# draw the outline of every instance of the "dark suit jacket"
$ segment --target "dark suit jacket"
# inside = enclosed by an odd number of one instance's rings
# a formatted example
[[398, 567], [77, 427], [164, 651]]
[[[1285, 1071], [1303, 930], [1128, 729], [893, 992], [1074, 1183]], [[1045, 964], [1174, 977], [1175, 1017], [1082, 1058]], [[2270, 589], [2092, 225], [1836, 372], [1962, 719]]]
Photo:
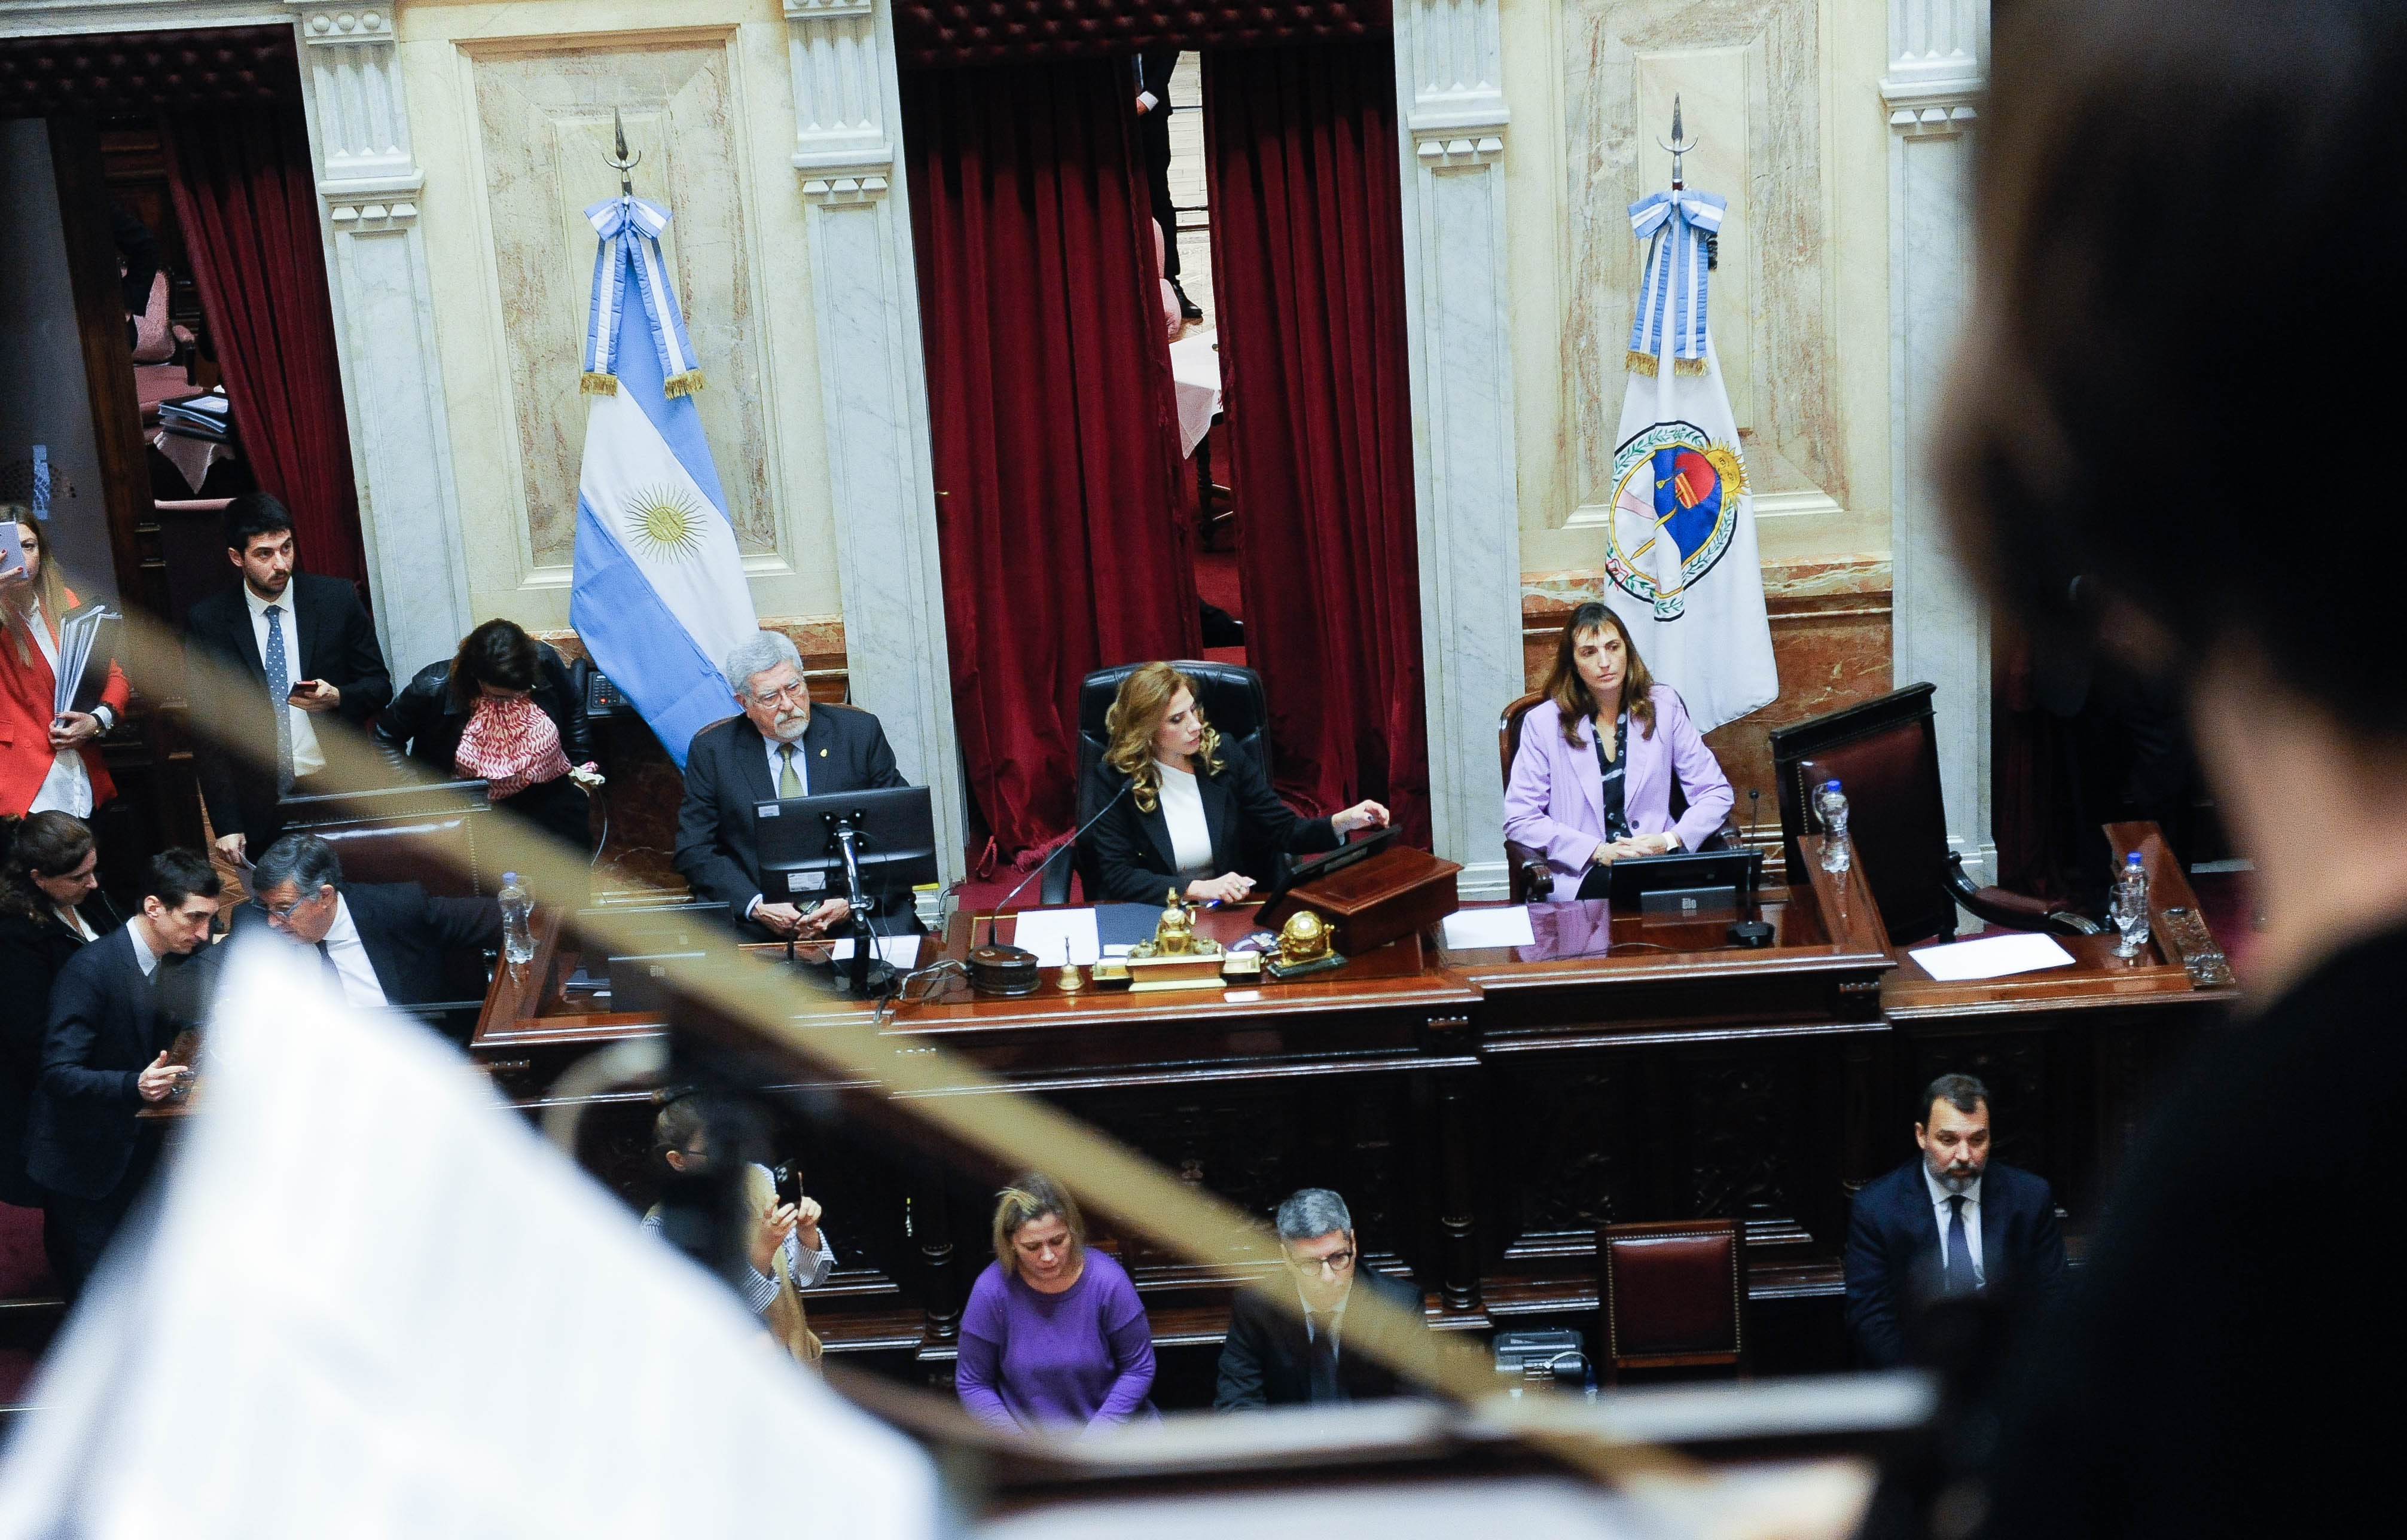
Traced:
[[[43, 1187], [76, 1197], [96, 1200], [111, 1194], [126, 1173], [140, 1133], [135, 1113], [143, 1105], [135, 1085], [138, 1075], [186, 1025], [197, 1024], [198, 997], [176, 986], [208, 969], [214, 958], [162, 957], [155, 978], [142, 976], [129, 929], [123, 927], [75, 952], [54, 979], [41, 1071], [28, 1118], [25, 1151], [29, 1174]], [[192, 998], [192, 1006], [180, 1011], [169, 1001]]]
[[[431, 897], [415, 883], [378, 884], [345, 883], [339, 889], [388, 1003], [397, 1007], [425, 1005], [452, 997], [445, 983], [445, 954], [499, 949], [503, 939], [503, 922], [497, 898]], [[266, 927], [266, 914], [255, 901], [239, 907], [233, 919], [237, 937]]]
[[[731, 915], [740, 920], [755, 897], [762, 895], [754, 805], [776, 798], [764, 739], [748, 717], [740, 714], [703, 728], [693, 739], [688, 754], [673, 865], [703, 900], [727, 903]], [[866, 711], [842, 705], [816, 704], [802, 741], [809, 795], [906, 785], [876, 718]], [[766, 900], [784, 903], [787, 896], [776, 895]]]
[[[244, 673], [259, 685], [240, 722], [228, 724], [229, 735], [252, 744], [264, 743], [271, 761], [263, 768], [228, 756], [207, 736], [195, 734], [194, 755], [204, 798], [215, 833], [256, 833], [275, 829], [276, 780], [272, 760], [277, 729], [266, 695], [266, 673], [241, 585], [194, 603], [186, 619], [186, 656], [206, 656]], [[355, 727], [363, 726], [390, 701], [393, 691], [373, 628], [350, 583], [335, 578], [295, 572], [284, 598], [291, 602], [302, 678], [322, 679], [341, 692], [341, 704], [333, 714]], [[249, 855], [262, 854], [255, 840]]]
[[[449, 698], [449, 660], [428, 665], [409, 681], [377, 719], [373, 733], [379, 750], [394, 760], [405, 754], [449, 778], [455, 774], [454, 758], [470, 713], [453, 709]], [[538, 642], [539, 671], [530, 698], [555, 724], [564, 756], [572, 767], [593, 759], [590, 722], [582, 695], [575, 687], [567, 666], [552, 646]]]
[[[1250, 753], [1224, 742], [1221, 771], [1198, 775], [1199, 789], [1212, 840], [1212, 876], [1237, 870], [1266, 885], [1278, 853], [1307, 853], [1335, 849], [1340, 841], [1329, 818], [1302, 819], [1278, 798]], [[1140, 811], [1132, 793], [1119, 798], [1083, 837], [1100, 891], [1090, 900], [1161, 903], [1169, 890], [1184, 890], [1188, 880], [1176, 875], [1173, 843], [1163, 812]], [[1127, 784], [1127, 778], [1100, 760], [1090, 774], [1084, 806], [1101, 809]]]
[[1137, 55], [1137, 73], [1141, 80], [1130, 93], [1132, 100], [1139, 92], [1152, 92], [1159, 104], [1148, 110], [1139, 121], [1149, 130], [1166, 124], [1172, 111], [1170, 82], [1181, 51], [1176, 45], [1146, 49]]
[[[1250, 1287], [1237, 1293], [1219, 1363], [1215, 1409], [1224, 1411], [1310, 1403], [1308, 1345], [1303, 1320]], [[1372, 1349], [1388, 1344], [1415, 1360], [1431, 1351], [1426, 1326], [1408, 1327], [1409, 1339], [1399, 1339], [1368, 1325], [1349, 1306], [1367, 1292], [1422, 1319], [1423, 1301], [1415, 1286], [1366, 1269], [1360, 1269], [1340, 1328], [1337, 1377], [1344, 1401], [1379, 1399], [1411, 1392], [1386, 1364]], [[1283, 1274], [1265, 1287], [1293, 1288]]]
[[[1869, 1367], [1888, 1368], [1910, 1360], [1906, 1326], [1916, 1308], [1937, 1291], [1942, 1281], [1939, 1224], [1918, 1155], [1864, 1187], [1853, 1200], [1845, 1258], [1846, 1317], [1859, 1359]], [[2051, 1190], [2045, 1180], [1991, 1160], [1984, 1170], [1979, 1207], [1984, 1293], [2016, 1299], [2053, 1295], [2062, 1284], [2066, 1263]]]
[[[54, 980], [65, 964], [88, 943], [48, 912], [39, 915], [0, 914], [0, 1201], [36, 1208], [42, 1202], [40, 1192], [25, 1174], [23, 1149], [26, 1122], [40, 1073]], [[80, 908], [86, 923], [103, 937], [121, 922], [104, 895], [95, 891]]]

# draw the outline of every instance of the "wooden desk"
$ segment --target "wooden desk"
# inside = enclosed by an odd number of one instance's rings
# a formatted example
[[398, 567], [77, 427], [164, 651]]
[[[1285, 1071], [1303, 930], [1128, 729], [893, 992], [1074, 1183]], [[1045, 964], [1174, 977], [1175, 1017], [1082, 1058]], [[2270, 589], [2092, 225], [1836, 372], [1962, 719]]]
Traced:
[[[2090, 961], [2048, 982], [1941, 986], [1892, 951], [1860, 872], [1823, 873], [1808, 841], [1807, 886], [1763, 896], [1774, 944], [1753, 952], [1727, 942], [1728, 915], [1664, 920], [1572, 902], [1533, 912], [1538, 948], [1449, 953], [1432, 931], [1290, 983], [1142, 995], [1059, 991], [1052, 969], [1029, 997], [981, 998], [958, 979], [883, 1028], [900, 1053], [944, 1047], [1013, 1088], [1040, 1094], [1176, 1173], [1262, 1215], [1297, 1186], [1333, 1186], [1353, 1208], [1366, 1261], [1421, 1282], [1437, 1325], [1472, 1329], [1594, 1312], [1596, 1223], [1732, 1214], [1748, 1224], [1759, 1361], [1768, 1368], [1838, 1366], [1839, 1253], [1851, 1192], [1910, 1154], [1913, 1090], [1942, 1070], [1969, 1069], [1999, 1087], [2001, 1156], [2048, 1175], [2078, 1222], [2087, 1215], [2099, 1168], [2135, 1121], [2156, 1068], [2223, 997], [2187, 988], [2182, 969]], [[836, 1292], [813, 1294], [813, 1322], [835, 1351], [908, 1346], [928, 1365], [948, 1363], [961, 1298], [984, 1258], [995, 1171], [937, 1146], [909, 1122], [908, 1096], [797, 1069], [785, 1138], [824, 1203], [843, 1264]], [[566, 1064], [601, 1045], [665, 1030], [658, 1015], [577, 1011], [559, 991], [574, 963], [546, 915], [533, 965], [499, 977], [470, 1051], [531, 1111]], [[1232, 1276], [1159, 1252], [1099, 1219], [1097, 1233], [1136, 1277], [1162, 1346], [1215, 1344]], [[625, 1091], [593, 1098], [580, 1155], [632, 1202], [648, 1202], [648, 1100]], [[963, 955], [988, 917], [961, 914], [921, 956]], [[796, 987], [797, 1020], [857, 1016], [867, 1009]], [[1207, 911], [1200, 928], [1224, 942], [1246, 932], [1249, 911]], [[2131, 1038], [2125, 1017], [2145, 1009], [2151, 1026]]]

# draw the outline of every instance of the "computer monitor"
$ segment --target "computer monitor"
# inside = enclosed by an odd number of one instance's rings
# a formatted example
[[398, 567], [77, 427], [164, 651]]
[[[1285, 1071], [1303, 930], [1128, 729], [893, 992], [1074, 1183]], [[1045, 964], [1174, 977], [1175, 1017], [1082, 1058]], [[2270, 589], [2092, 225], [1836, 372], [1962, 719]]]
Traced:
[[1626, 858], [1589, 872], [1578, 894], [1583, 899], [1608, 896], [1614, 907], [1654, 912], [1679, 912], [1704, 910], [1732, 910], [1757, 894], [1763, 854], [1759, 849], [1681, 853]]
[[805, 907], [847, 894], [847, 883], [838, 829], [849, 826], [857, 834], [856, 857], [864, 894], [880, 913], [909, 909], [913, 887], [937, 882], [934, 829], [929, 791], [924, 787], [902, 787], [826, 794], [755, 804], [756, 832], [764, 900]]

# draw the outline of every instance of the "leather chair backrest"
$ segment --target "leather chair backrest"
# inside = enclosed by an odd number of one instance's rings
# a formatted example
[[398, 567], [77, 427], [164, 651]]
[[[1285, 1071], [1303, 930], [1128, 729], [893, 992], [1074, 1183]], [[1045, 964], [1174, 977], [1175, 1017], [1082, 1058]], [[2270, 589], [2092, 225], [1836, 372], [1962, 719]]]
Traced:
[[[1244, 666], [1207, 660], [1178, 660], [1173, 665], [1194, 681], [1206, 723], [1218, 731], [1224, 743], [1240, 747], [1250, 753], [1268, 777], [1274, 769], [1267, 726], [1266, 697], [1260, 674]], [[1104, 720], [1122, 682], [1142, 664], [1126, 664], [1090, 672], [1083, 681], [1079, 694], [1076, 785], [1081, 825], [1094, 811], [1086, 795], [1089, 779], [1109, 744]], [[1083, 848], [1078, 853], [1078, 869], [1088, 893], [1096, 891], [1095, 879]]]
[[287, 798], [279, 801], [286, 833], [308, 833], [328, 841], [339, 856], [345, 881], [370, 883], [416, 882], [433, 896], [486, 897], [499, 891], [501, 874], [479, 857], [479, 827], [491, 812], [486, 781], [462, 780], [430, 785]]
[[1531, 692], [1517, 698], [1505, 707], [1500, 720], [1499, 738], [1502, 784], [1509, 785], [1513, 768], [1521, 741], [1523, 723], [1530, 711], [1545, 699], [1542, 693]]
[[1607, 1356], [1616, 1363], [1645, 1359], [1738, 1360], [1742, 1355], [1745, 1287], [1742, 1229], [1736, 1221], [1722, 1219], [1664, 1223], [1610, 1224], [1600, 1227], [1598, 1243], [1602, 1270], [1601, 1293]]
[[1823, 783], [1838, 779], [1849, 803], [1850, 839], [1893, 944], [1901, 945], [1954, 930], [1957, 911], [1948, 883], [1948, 845], [1931, 702], [1934, 687], [1926, 682], [1770, 734], [1783, 836], [1792, 883], [1802, 883], [1803, 869], [1797, 841], [1802, 834], [1821, 832], [1811, 798]]

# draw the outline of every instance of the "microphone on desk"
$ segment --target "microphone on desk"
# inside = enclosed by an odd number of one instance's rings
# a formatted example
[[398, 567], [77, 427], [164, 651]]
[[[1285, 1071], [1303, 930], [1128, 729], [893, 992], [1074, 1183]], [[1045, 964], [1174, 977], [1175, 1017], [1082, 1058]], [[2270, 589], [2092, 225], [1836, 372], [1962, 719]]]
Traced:
[[[1728, 927], [1728, 940], [1736, 946], [1750, 949], [1769, 948], [1774, 937], [1773, 926], [1759, 919], [1738, 921]], [[1750, 787], [1748, 791], [1750, 801], [1750, 829], [1747, 836], [1748, 844], [1759, 852], [1759, 807], [1760, 788]], [[1760, 872], [1759, 855], [1756, 865], [1749, 869]]]
[[1011, 890], [990, 915], [987, 945], [971, 949], [967, 960], [972, 987], [976, 993], [1007, 996], [1027, 995], [1037, 988], [1039, 960], [1031, 953], [1015, 946], [995, 945], [992, 934], [1002, 910], [1008, 907], [1062, 850], [1074, 850], [1077, 842], [1133, 786], [1133, 779], [1126, 779], [1118, 791], [1055, 852], [1040, 862]]

